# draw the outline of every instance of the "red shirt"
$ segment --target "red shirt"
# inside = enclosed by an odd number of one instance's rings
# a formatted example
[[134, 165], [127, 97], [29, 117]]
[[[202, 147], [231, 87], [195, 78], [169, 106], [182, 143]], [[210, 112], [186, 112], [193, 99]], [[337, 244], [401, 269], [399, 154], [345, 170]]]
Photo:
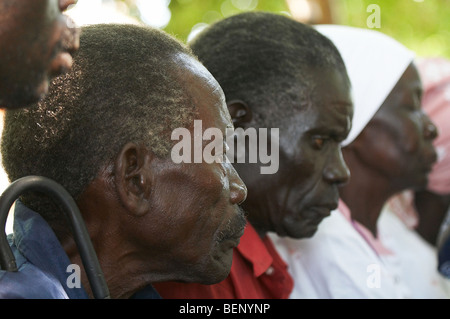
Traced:
[[261, 239], [253, 227], [248, 223], [238, 246], [233, 252], [233, 260], [231, 270], [229, 276], [223, 281], [217, 284], [211, 285], [192, 284], [172, 282], [158, 283], [152, 284], [163, 298], [192, 299], [282, 299], [288, 298], [293, 288], [293, 279], [288, 273], [286, 264], [277, 253], [271, 241], [267, 236]]

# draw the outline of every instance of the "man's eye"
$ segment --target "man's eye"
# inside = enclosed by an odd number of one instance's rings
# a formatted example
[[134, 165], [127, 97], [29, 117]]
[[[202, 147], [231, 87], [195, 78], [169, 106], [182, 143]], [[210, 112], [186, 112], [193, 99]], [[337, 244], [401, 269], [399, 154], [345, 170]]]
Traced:
[[312, 141], [313, 142], [313, 146], [314, 148], [319, 150], [322, 149], [325, 144], [327, 139], [323, 137], [315, 136]]

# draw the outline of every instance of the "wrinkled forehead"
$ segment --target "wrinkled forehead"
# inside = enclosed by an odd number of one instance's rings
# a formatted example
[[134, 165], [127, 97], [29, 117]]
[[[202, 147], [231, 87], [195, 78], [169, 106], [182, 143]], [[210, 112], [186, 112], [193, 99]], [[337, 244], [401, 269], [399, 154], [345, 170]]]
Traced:
[[195, 105], [200, 118], [204, 122], [204, 127], [216, 127], [223, 130], [227, 127], [232, 127], [232, 121], [226, 105], [225, 96], [223, 91], [219, 84], [211, 74], [198, 60], [187, 54], [183, 53], [174, 55], [174, 60], [177, 64], [177, 77], [183, 84]]

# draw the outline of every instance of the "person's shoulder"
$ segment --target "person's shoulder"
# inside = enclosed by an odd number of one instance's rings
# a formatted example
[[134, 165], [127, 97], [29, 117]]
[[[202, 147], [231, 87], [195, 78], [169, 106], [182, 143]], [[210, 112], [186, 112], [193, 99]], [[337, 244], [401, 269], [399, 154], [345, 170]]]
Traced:
[[15, 272], [0, 270], [0, 299], [67, 299], [68, 297], [60, 282], [50, 275], [46, 273], [29, 263], [25, 262], [20, 266], [18, 271]]

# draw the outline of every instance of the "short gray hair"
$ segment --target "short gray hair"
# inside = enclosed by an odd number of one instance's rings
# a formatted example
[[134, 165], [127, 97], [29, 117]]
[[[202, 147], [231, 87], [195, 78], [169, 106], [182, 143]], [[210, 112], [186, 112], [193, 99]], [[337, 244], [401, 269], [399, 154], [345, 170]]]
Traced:
[[[157, 157], [167, 157], [170, 153], [172, 130], [178, 127], [190, 127], [196, 114], [195, 106], [185, 86], [180, 80], [174, 55], [184, 53], [193, 57], [190, 50], [182, 43], [160, 30], [146, 27], [107, 24], [82, 28], [79, 51], [74, 55], [74, 65], [70, 72], [54, 79], [44, 100], [30, 108], [6, 112], [3, 136], [1, 148], [4, 167], [11, 181], [27, 175], [37, 175], [49, 177], [63, 185], [75, 199], [79, 196], [105, 165], [111, 162], [125, 144], [131, 142], [146, 145]], [[38, 211], [49, 221], [59, 219], [44, 211], [43, 204], [24, 198], [25, 204]]]

